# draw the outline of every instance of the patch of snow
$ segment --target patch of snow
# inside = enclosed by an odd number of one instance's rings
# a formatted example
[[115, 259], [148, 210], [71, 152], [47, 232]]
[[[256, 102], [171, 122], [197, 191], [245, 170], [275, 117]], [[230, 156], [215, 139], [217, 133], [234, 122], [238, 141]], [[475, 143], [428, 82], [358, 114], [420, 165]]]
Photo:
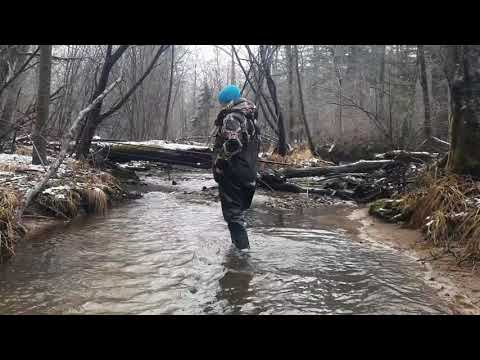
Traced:
[[473, 201], [475, 202], [475, 206], [480, 208], [480, 198], [474, 198]]
[[454, 214], [450, 217], [455, 218], [460, 218], [465, 216], [468, 215], [466, 212], [462, 212]]
[[45, 171], [44, 167], [41, 165], [35, 165], [29, 164], [28, 167], [29, 170], [31, 170], [43, 172]]
[[[122, 142], [121, 144], [137, 145], [142, 146], [154, 146], [169, 150], [208, 150], [210, 147], [203, 145], [193, 145], [173, 143], [169, 143], [164, 140], [148, 140], [150, 141], [136, 142]], [[111, 145], [106, 143], [99, 143], [99, 145]]]
[[23, 164], [27, 165], [32, 163], [32, 157], [27, 155], [9, 154], [0, 154], [0, 163], [5, 163], [10, 164], [14, 163], [15, 164]]
[[70, 186], [66, 185], [62, 186], [52, 187], [46, 189], [41, 193], [45, 194], [54, 195], [57, 193], [62, 191], [63, 190], [69, 190], [71, 189]]

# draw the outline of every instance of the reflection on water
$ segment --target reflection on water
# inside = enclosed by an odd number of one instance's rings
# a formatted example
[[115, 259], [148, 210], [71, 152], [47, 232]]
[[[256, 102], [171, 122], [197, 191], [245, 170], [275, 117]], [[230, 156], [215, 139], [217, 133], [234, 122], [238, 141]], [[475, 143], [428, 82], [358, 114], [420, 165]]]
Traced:
[[[0, 313], [47, 314], [322, 314], [446, 313], [447, 308], [422, 281], [417, 264], [395, 252], [350, 241], [347, 231], [340, 229], [343, 219], [337, 221], [340, 226], [326, 225], [319, 216], [326, 210], [312, 209], [301, 212], [276, 211], [256, 206], [248, 214], [252, 250], [249, 255], [240, 254], [232, 248], [218, 204], [209, 202], [192, 202], [180, 191], [176, 193], [161, 192], [149, 193], [143, 198], [111, 211], [106, 218], [90, 218], [54, 233], [49, 238], [20, 244], [15, 258], [0, 267]], [[203, 179], [205, 175], [195, 181], [180, 183], [177, 188], [199, 188], [212, 181]]]

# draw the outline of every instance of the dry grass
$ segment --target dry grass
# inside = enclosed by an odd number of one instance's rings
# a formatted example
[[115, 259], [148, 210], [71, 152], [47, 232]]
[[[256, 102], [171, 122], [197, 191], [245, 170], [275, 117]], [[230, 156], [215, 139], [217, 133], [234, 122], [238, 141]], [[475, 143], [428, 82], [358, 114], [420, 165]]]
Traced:
[[30, 146], [17, 145], [15, 151], [16, 154], [21, 155], [25, 155], [32, 156], [32, 147]]
[[410, 208], [412, 214], [409, 223], [413, 228], [423, 228], [426, 234], [426, 239], [435, 246], [442, 247], [451, 252], [453, 247], [460, 249], [456, 253], [460, 261], [480, 259], [480, 209], [475, 199], [480, 197], [480, 184], [472, 179], [451, 174], [438, 177], [433, 172], [427, 172], [419, 180], [422, 186], [419, 191], [404, 197], [406, 206]]
[[62, 179], [54, 184], [48, 184], [52, 187], [68, 184], [68, 188], [61, 189], [53, 194], [49, 193], [42, 193], [37, 197], [36, 202], [47, 209], [54, 212], [58, 216], [71, 219], [77, 215], [82, 208], [89, 214], [94, 214], [105, 215], [108, 209], [109, 200], [114, 199], [121, 198], [123, 191], [117, 179], [109, 174], [97, 172], [89, 166], [87, 162], [74, 161], [69, 164], [69, 168], [74, 170], [73, 177], [66, 179]]
[[18, 199], [16, 194], [9, 189], [1, 188], [0, 191], [0, 231], [1, 235], [0, 240], [0, 255], [2, 255], [5, 248], [10, 254], [14, 254], [14, 246], [16, 238], [16, 233], [17, 227], [15, 221], [15, 211], [18, 204]]
[[[29, 210], [34, 214], [46, 212], [68, 221], [74, 218], [82, 211], [93, 214], [105, 215], [108, 209], [110, 200], [121, 200], [125, 199], [125, 193], [119, 181], [111, 175], [91, 167], [88, 163], [67, 159], [64, 171], [60, 172], [49, 180], [45, 190], [36, 197]], [[5, 181], [11, 189], [0, 188], [0, 228], [1, 232], [0, 243], [0, 255], [8, 253], [13, 254], [16, 239], [24, 235], [25, 230], [15, 217], [15, 212], [20, 202], [16, 199], [21, 199], [43, 174], [39, 169], [22, 163], [7, 162], [0, 164], [0, 171], [16, 172], [28, 170], [27, 176], [21, 176], [12, 181]], [[19, 146], [17, 154], [28, 154], [28, 149], [23, 149]]]
[[64, 190], [61, 194], [55, 195], [40, 193], [42, 194], [38, 195], [35, 201], [42, 206], [54, 212], [57, 216], [59, 215], [67, 219], [72, 219], [79, 213], [81, 201], [81, 197], [77, 191], [71, 190]]
[[108, 198], [106, 193], [101, 189], [97, 187], [91, 189], [82, 189], [82, 196], [86, 203], [88, 212], [100, 215], [105, 215], [108, 208]]
[[15, 172], [19, 167], [19, 165], [18, 164], [8, 163], [3, 163], [1, 164], [0, 165], [0, 171], [9, 172]]
[[288, 152], [286, 156], [281, 156], [275, 152], [273, 147], [269, 149], [268, 153], [271, 154], [266, 158], [266, 160], [278, 163], [283, 163], [293, 167], [314, 166], [318, 166], [324, 164], [329, 164], [327, 162], [313, 155], [313, 154], [308, 146], [304, 144], [296, 145], [296, 146]]

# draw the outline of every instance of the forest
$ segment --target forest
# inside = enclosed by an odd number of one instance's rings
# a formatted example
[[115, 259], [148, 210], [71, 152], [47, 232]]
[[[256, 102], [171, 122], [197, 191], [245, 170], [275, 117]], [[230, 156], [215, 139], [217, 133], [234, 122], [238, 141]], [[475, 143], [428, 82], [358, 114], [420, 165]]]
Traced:
[[[185, 208], [194, 207], [197, 201], [220, 201], [210, 172], [217, 116], [222, 108], [217, 95], [228, 85], [237, 85], [242, 95], [257, 107], [261, 148], [258, 156], [257, 193], [270, 198], [262, 205], [277, 215], [290, 211], [297, 220], [324, 226], [321, 215], [311, 215], [308, 211], [335, 211], [338, 227], [356, 210], [369, 213], [362, 221], [377, 221], [392, 228], [384, 233], [411, 231], [422, 235], [414, 247], [424, 262], [445, 259], [456, 266], [475, 270], [480, 254], [480, 92], [480, 45], [289, 45], [0, 45], [0, 250], [1, 266], [14, 267], [30, 237], [48, 238], [47, 233], [73, 224], [80, 214], [93, 214], [99, 219], [111, 219], [114, 213], [159, 193], [178, 193]], [[19, 312], [14, 297], [0, 302], [0, 312]], [[290, 226], [269, 218], [262, 220], [276, 231]], [[227, 300], [238, 311], [243, 293]], [[202, 210], [186, 210], [186, 216], [202, 218]], [[256, 273], [252, 270], [247, 285], [232, 287], [242, 293]], [[253, 206], [253, 225], [263, 216]], [[193, 221], [192, 232], [202, 234], [203, 227]], [[145, 220], [127, 216], [126, 221], [140, 224]], [[184, 211], [176, 208], [171, 212], [180, 219]], [[469, 299], [468, 310], [476, 309], [475, 299]], [[260, 242], [268, 236], [262, 233], [253, 238]], [[75, 226], [65, 237], [75, 238]], [[339, 207], [349, 214], [338, 216]], [[219, 235], [226, 231], [216, 223]], [[169, 237], [169, 229], [157, 233]], [[119, 312], [136, 312], [134, 307]], [[160, 224], [178, 221], [163, 219]], [[190, 302], [182, 308], [194, 309]], [[5, 275], [7, 283], [16, 280]], [[173, 197], [164, 204], [175, 204]], [[35, 257], [27, 251], [29, 262]], [[412, 308], [413, 314], [424, 311]], [[152, 228], [165, 226], [151, 223]], [[154, 219], [156, 214], [142, 216]], [[208, 219], [212, 210], [205, 210]], [[158, 199], [148, 204], [162, 203]], [[397, 309], [382, 309], [388, 313]]]

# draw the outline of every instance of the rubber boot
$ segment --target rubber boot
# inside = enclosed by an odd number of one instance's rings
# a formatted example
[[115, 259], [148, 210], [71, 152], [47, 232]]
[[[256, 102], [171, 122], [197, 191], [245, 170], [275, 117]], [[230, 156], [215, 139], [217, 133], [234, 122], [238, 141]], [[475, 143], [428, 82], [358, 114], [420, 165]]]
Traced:
[[228, 224], [228, 227], [230, 231], [232, 241], [234, 244], [239, 250], [248, 249], [250, 248], [249, 243], [248, 235], [246, 230], [244, 226], [241, 224], [236, 222], [232, 222]]

